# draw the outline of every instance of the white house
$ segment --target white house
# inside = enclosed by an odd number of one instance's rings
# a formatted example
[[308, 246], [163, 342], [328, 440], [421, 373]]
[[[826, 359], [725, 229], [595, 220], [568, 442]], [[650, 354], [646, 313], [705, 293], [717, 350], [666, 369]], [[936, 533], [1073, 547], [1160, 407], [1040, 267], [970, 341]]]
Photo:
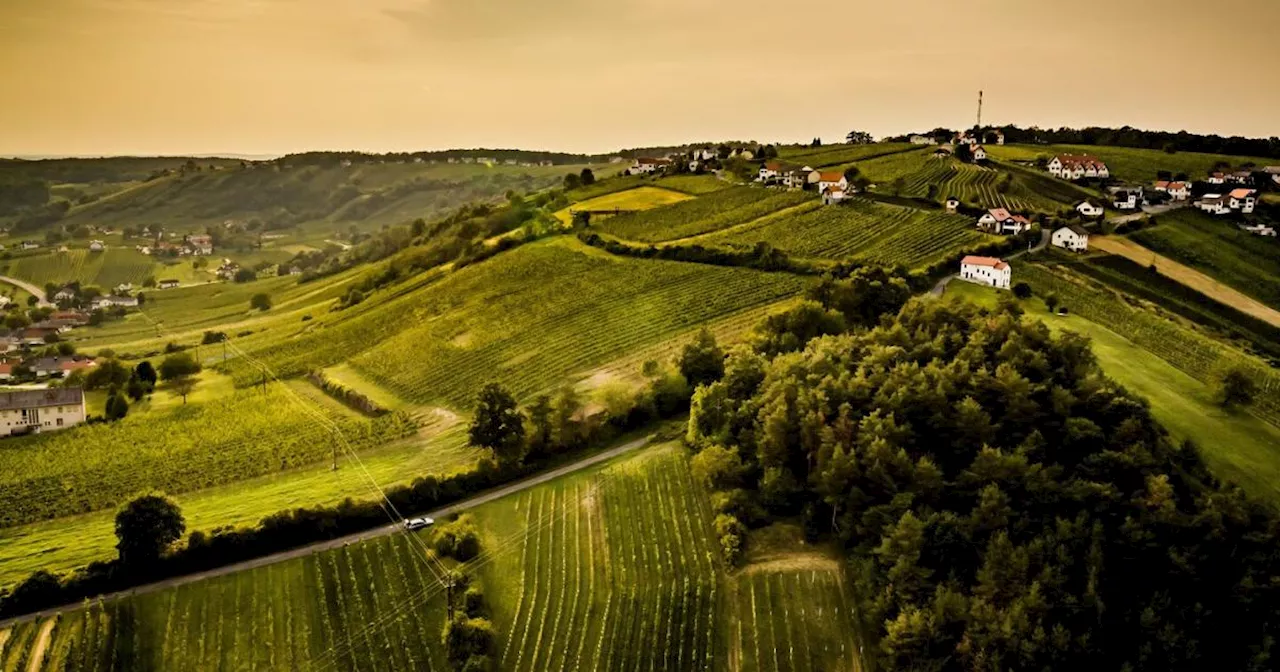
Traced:
[[1252, 213], [1255, 207], [1257, 198], [1257, 190], [1240, 188], [1232, 190], [1228, 195], [1228, 206], [1233, 210], [1238, 210], [1246, 214]]
[[160, 289], [166, 289], [175, 288], [180, 286], [180, 282], [175, 279], [166, 279], [158, 281], [157, 286]]
[[1225, 174], [1218, 171], [1216, 171], [1209, 174], [1206, 181], [1210, 184], [1219, 185], [1224, 184], [1226, 180]]
[[1031, 222], [1026, 218], [1020, 215], [1015, 215], [1003, 208], [995, 208], [987, 211], [977, 221], [977, 228], [991, 233], [1004, 234], [1018, 234], [1031, 228]]
[[55, 302], [59, 302], [74, 299], [76, 296], [76, 292], [70, 287], [64, 287], [54, 294], [53, 299]]
[[784, 163], [777, 161], [767, 161], [760, 167], [758, 180], [766, 183], [777, 179], [785, 169]]
[[1104, 179], [1109, 178], [1109, 170], [1105, 163], [1089, 155], [1076, 155], [1064, 154], [1055, 156], [1048, 162], [1047, 167], [1049, 173], [1063, 179], [1074, 180], [1090, 178]]
[[115, 293], [122, 295], [132, 291], [133, 287], [131, 283], [121, 283], [114, 288]]
[[630, 174], [650, 174], [659, 171], [665, 170], [671, 163], [670, 159], [641, 157], [634, 160], [633, 164], [629, 170]]
[[89, 245], [89, 250], [95, 252], [100, 252], [105, 250], [106, 246], [104, 242], [100, 240], [92, 240]]
[[39, 243], [32, 241], [23, 241], [21, 244], [21, 248], [24, 250], [36, 249], [40, 247]]
[[956, 213], [961, 204], [960, 199], [954, 196], [949, 196], [945, 202], [945, 208], [948, 213]]
[[1005, 145], [1005, 136], [1002, 131], [996, 130], [994, 133], [997, 146], [998, 145]]
[[783, 176], [782, 181], [785, 187], [798, 189], [802, 188], [810, 181], [810, 177], [813, 172], [811, 168], [805, 167], [800, 168], [787, 171]]
[[1009, 263], [997, 258], [970, 255], [962, 258], [961, 265], [960, 278], [966, 281], [998, 288], [1009, 289], [1011, 280], [1011, 269]]
[[1102, 206], [1096, 204], [1086, 200], [1079, 203], [1075, 208], [1082, 216], [1091, 218], [1094, 217], [1099, 217], [1104, 214], [1104, 210]]
[[1112, 196], [1113, 207], [1119, 210], [1133, 210], [1138, 208], [1140, 196], [1140, 191], [1122, 189], [1114, 192]]
[[846, 197], [846, 190], [837, 186], [828, 186], [821, 190], [823, 205], [833, 205], [842, 202]]
[[1067, 225], [1056, 230], [1052, 233], [1051, 240], [1052, 245], [1065, 249], [1078, 252], [1086, 251], [1088, 247], [1088, 240], [1089, 234], [1085, 229], [1077, 225]]
[[931, 136], [918, 135], [911, 135], [909, 139], [910, 143], [916, 145], [936, 145], [938, 141]]
[[971, 156], [974, 161], [987, 161], [988, 156], [984, 148], [978, 144], [973, 144], [971, 151]]
[[1219, 215], [1229, 214], [1231, 210], [1228, 204], [1228, 200], [1226, 196], [1221, 194], [1205, 194], [1202, 198], [1194, 203], [1194, 206], [1207, 213]]
[[1239, 170], [1233, 172], [1226, 176], [1226, 181], [1237, 184], [1253, 184], [1253, 176], [1252, 171], [1246, 170]]
[[841, 191], [845, 191], [848, 187], [848, 181], [842, 172], [838, 171], [813, 171], [810, 176], [809, 181], [812, 183], [816, 182], [820, 193], [829, 188], [835, 188]]
[[1177, 201], [1181, 201], [1185, 200], [1189, 197], [1190, 191], [1188, 183], [1181, 181], [1162, 181], [1155, 182], [1154, 189], [1157, 191], [1169, 194], [1172, 200]]
[[60, 429], [77, 425], [85, 422], [86, 414], [83, 391], [79, 388], [52, 388], [39, 390], [28, 390], [0, 393], [0, 435], [10, 435]]
[[110, 308], [114, 306], [127, 307], [136, 307], [139, 303], [137, 297], [112, 295], [100, 297], [94, 300], [93, 305], [94, 309], [103, 309]]

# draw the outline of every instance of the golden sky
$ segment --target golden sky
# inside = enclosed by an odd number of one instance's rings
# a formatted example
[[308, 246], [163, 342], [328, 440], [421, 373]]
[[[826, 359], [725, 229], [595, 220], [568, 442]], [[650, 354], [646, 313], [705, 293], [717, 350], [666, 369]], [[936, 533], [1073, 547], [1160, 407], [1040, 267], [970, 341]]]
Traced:
[[855, 127], [878, 135], [973, 124], [977, 89], [986, 90], [984, 121], [1025, 125], [1107, 125], [1265, 136], [1280, 135], [1280, 0], [1211, 3], [1189, 0], [891, 0], [808, 3], [757, 0], [0, 0], [0, 154], [88, 154], [279, 153], [316, 149], [405, 150], [484, 146], [607, 152], [622, 147], [726, 139], [833, 141]]

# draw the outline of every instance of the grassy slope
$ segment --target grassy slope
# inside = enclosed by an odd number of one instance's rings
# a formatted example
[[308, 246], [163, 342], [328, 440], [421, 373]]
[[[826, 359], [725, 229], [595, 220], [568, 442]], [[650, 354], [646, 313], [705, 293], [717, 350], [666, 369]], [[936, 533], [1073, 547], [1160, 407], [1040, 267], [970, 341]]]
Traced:
[[63, 252], [52, 250], [39, 254], [18, 257], [6, 265], [5, 273], [13, 277], [31, 282], [42, 288], [46, 283], [61, 284], [77, 280], [84, 285], [94, 285], [109, 291], [118, 284], [130, 283], [141, 291], [141, 283], [149, 277], [156, 279], [176, 279], [183, 283], [204, 282], [214, 279], [212, 272], [195, 270], [189, 261], [178, 261], [163, 263], [154, 257], [142, 254], [131, 248], [111, 247], [102, 252], [90, 252], [85, 245]]
[[[1021, 303], [1031, 317], [1043, 320], [1054, 330], [1068, 329], [1090, 337], [1095, 354], [1107, 375], [1150, 402], [1152, 413], [1176, 438], [1196, 441], [1210, 467], [1222, 478], [1238, 483], [1253, 495], [1280, 502], [1280, 429], [1248, 413], [1228, 413], [1213, 403], [1211, 390], [1204, 384], [1108, 328], [1075, 315], [1051, 316], [1038, 298]], [[947, 295], [994, 307], [998, 291], [957, 281], [948, 284]]]
[[696, 236], [742, 224], [815, 199], [814, 194], [800, 191], [781, 191], [756, 187], [738, 186], [702, 196], [697, 199], [672, 206], [639, 213], [632, 213], [612, 218], [596, 227], [601, 231], [620, 238], [643, 242], [660, 242]]
[[1157, 216], [1158, 225], [1132, 234], [1131, 239], [1146, 247], [1199, 271], [1276, 309], [1280, 309], [1280, 244], [1275, 238], [1262, 238], [1239, 230], [1233, 224], [1190, 209], [1185, 209]]
[[628, 210], [647, 210], [688, 200], [692, 197], [682, 192], [655, 186], [646, 185], [599, 196], [576, 203], [555, 213], [556, 217], [567, 224], [572, 222], [571, 210], [607, 210], [611, 209]]
[[1111, 175], [1120, 180], [1136, 182], [1149, 182], [1156, 179], [1158, 171], [1164, 170], [1173, 173], [1186, 173], [1190, 179], [1202, 179], [1218, 161], [1233, 166], [1238, 166], [1248, 163], [1267, 165], [1274, 163], [1274, 159], [1184, 152], [1170, 154], [1159, 150], [1138, 149], [1118, 147], [1072, 145], [1007, 145], [985, 147], [993, 158], [1014, 161], [1033, 161], [1042, 156], [1047, 158], [1057, 154], [1090, 154], [1107, 163]]
[[[498, 633], [494, 657], [503, 670], [580, 669], [728, 669], [732, 660], [778, 661], [778, 669], [843, 669], [853, 657], [852, 627], [836, 627], [851, 601], [838, 563], [812, 564], [812, 553], [782, 554], [728, 578], [718, 557], [705, 495], [694, 485], [679, 447], [668, 443], [473, 509], [487, 556], [471, 570], [483, 585]], [[105, 670], [111, 633], [138, 633], [116, 651], [116, 663], [125, 667], [259, 669], [363, 668], [376, 660], [381, 670], [444, 668], [439, 635], [444, 607], [431, 571], [404, 536], [395, 535], [266, 567], [69, 612], [55, 631], [51, 651], [77, 650], [75, 670]], [[412, 612], [413, 618], [378, 618]]]

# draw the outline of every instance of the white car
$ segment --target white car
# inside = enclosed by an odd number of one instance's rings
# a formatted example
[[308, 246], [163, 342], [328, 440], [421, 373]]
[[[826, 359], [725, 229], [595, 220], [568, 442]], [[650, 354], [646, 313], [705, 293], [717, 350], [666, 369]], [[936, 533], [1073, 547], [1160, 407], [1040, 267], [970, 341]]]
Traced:
[[403, 524], [406, 530], [415, 530], [427, 527], [434, 524], [434, 519], [427, 517], [420, 518], [413, 518], [404, 520]]

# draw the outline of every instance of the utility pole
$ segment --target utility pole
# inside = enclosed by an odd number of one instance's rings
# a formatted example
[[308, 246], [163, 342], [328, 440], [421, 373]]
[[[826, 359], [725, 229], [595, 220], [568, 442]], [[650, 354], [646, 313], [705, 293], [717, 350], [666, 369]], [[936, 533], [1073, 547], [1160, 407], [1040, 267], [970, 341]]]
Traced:
[[980, 89], [978, 98], [977, 119], [977, 128], [980, 132], [982, 125], [982, 113], [983, 93]]

